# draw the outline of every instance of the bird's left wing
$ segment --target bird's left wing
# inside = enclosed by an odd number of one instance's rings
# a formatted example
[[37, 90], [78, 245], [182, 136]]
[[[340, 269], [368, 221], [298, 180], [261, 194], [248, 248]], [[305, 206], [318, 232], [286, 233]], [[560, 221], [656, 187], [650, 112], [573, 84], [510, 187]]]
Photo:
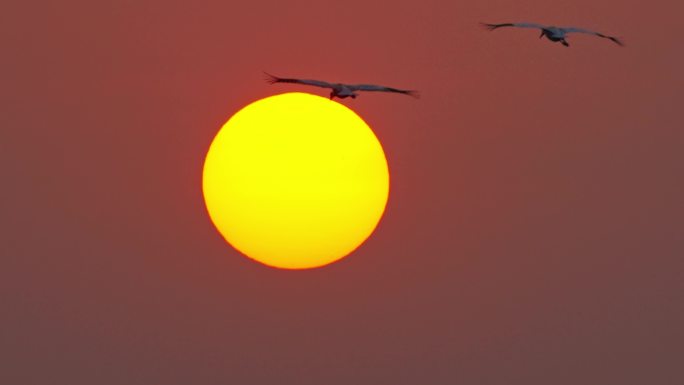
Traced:
[[572, 27], [564, 27], [560, 29], [567, 33], [582, 33], [594, 35], [599, 37], [608, 39], [621, 46], [624, 46], [624, 44], [621, 40], [616, 37], [605, 35], [601, 33], [580, 28]]
[[353, 91], [368, 91], [385, 92], [389, 92], [405, 94], [419, 99], [419, 95], [418, 91], [412, 90], [405, 90], [388, 87], [376, 85], [366, 84], [355, 84], [353, 85], [347, 85], [347, 87]]
[[539, 29], [543, 29], [546, 27], [540, 24], [532, 23], [528, 23], [525, 22], [521, 23], [506, 23], [498, 24], [480, 23], [483, 27], [489, 30], [494, 30], [503, 27], [509, 27], [526, 28]]
[[278, 83], [294, 83], [315, 86], [325, 88], [333, 88], [334, 86], [333, 84], [322, 81], [307, 79], [284, 78], [280, 78], [265, 72], [264, 73], [266, 76], [266, 81], [271, 84]]

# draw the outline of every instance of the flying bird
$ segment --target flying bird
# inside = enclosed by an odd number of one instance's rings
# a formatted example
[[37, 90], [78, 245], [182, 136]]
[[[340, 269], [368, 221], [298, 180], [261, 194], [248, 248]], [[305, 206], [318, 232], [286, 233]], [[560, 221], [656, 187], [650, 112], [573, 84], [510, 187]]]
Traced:
[[418, 92], [413, 90], [405, 90], [377, 85], [367, 84], [353, 84], [331, 83], [316, 80], [288, 78], [280, 78], [264, 72], [266, 76], [266, 81], [271, 84], [280, 83], [293, 83], [313, 86], [331, 89], [330, 98], [331, 100], [336, 97], [342, 99], [349, 97], [355, 99], [358, 95], [355, 91], [393, 92], [412, 96], [418, 99], [419, 95]]
[[566, 40], [567, 35], [570, 33], [582, 33], [594, 35], [603, 38], [609, 39], [618, 45], [623, 46], [623, 42], [616, 37], [605, 35], [601, 33], [580, 28], [572, 27], [562, 27], [548, 26], [532, 23], [510, 23], [496, 24], [480, 23], [486, 28], [492, 31], [502, 27], [511, 27], [541, 29], [540, 39], [545, 36], [548, 39], [553, 42], [559, 42], [568, 48], [569, 44]]

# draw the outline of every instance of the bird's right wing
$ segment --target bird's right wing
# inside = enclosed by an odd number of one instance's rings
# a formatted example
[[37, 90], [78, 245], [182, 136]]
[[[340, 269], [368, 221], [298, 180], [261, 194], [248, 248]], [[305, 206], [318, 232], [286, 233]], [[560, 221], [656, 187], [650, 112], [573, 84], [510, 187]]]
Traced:
[[624, 46], [624, 42], [620, 39], [616, 37], [603, 34], [599, 32], [588, 30], [582, 28], [572, 27], [563, 27], [562, 30], [567, 33], [582, 33], [594, 35], [603, 38], [608, 39], [620, 46]]
[[543, 29], [546, 27], [545, 26], [534, 23], [507, 23], [497, 24], [481, 23], [481, 25], [487, 29], [492, 31], [499, 28], [504, 27], [530, 28], [535, 29]]
[[266, 81], [271, 84], [280, 83], [294, 83], [307, 85], [325, 88], [333, 88], [333, 84], [322, 81], [306, 79], [284, 78], [280, 78], [265, 72], [264, 73], [266, 76]]
[[348, 88], [354, 91], [371, 91], [388, 92], [399, 93], [411, 96], [416, 98], [420, 98], [418, 91], [412, 90], [406, 90], [389, 87], [377, 85], [369, 84], [355, 84], [351, 85], [347, 85]]

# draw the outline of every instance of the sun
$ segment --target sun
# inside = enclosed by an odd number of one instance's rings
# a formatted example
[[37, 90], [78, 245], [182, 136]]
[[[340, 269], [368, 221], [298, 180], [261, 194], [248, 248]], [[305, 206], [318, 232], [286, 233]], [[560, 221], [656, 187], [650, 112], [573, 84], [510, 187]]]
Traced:
[[382, 146], [368, 125], [352, 110], [334, 101], [307, 93], [285, 93], [256, 101], [241, 109], [224, 124], [212, 142], [205, 159], [203, 174], [203, 193], [209, 216], [218, 230], [229, 244], [245, 255], [268, 266], [287, 269], [303, 269], [324, 266], [345, 257], [362, 244], [376, 228], [385, 210], [389, 191], [389, 171]]

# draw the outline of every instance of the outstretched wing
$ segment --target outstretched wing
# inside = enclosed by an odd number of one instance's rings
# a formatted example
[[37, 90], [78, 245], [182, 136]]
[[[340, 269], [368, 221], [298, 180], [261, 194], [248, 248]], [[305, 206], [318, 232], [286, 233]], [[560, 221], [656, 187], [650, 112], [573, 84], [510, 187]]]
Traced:
[[325, 88], [334, 88], [333, 84], [322, 81], [306, 79], [284, 78], [280, 78], [265, 72], [264, 73], [266, 76], [266, 81], [271, 84], [280, 83], [294, 83], [307, 85], [320, 87]]
[[480, 23], [483, 27], [491, 31], [503, 27], [509, 27], [526, 28], [539, 29], [543, 29], [546, 27], [540, 24], [532, 23], [506, 23], [498, 24]]
[[419, 95], [418, 91], [412, 90], [405, 90], [388, 87], [376, 85], [366, 84], [356, 84], [354, 85], [347, 85], [347, 89], [348, 88], [353, 91], [362, 91], [389, 92], [405, 94], [419, 99]]
[[621, 40], [616, 37], [605, 35], [601, 33], [580, 28], [572, 27], [564, 27], [560, 29], [562, 30], [566, 33], [582, 33], [594, 35], [603, 38], [609, 39], [615, 43], [621, 46], [624, 46], [624, 44]]

